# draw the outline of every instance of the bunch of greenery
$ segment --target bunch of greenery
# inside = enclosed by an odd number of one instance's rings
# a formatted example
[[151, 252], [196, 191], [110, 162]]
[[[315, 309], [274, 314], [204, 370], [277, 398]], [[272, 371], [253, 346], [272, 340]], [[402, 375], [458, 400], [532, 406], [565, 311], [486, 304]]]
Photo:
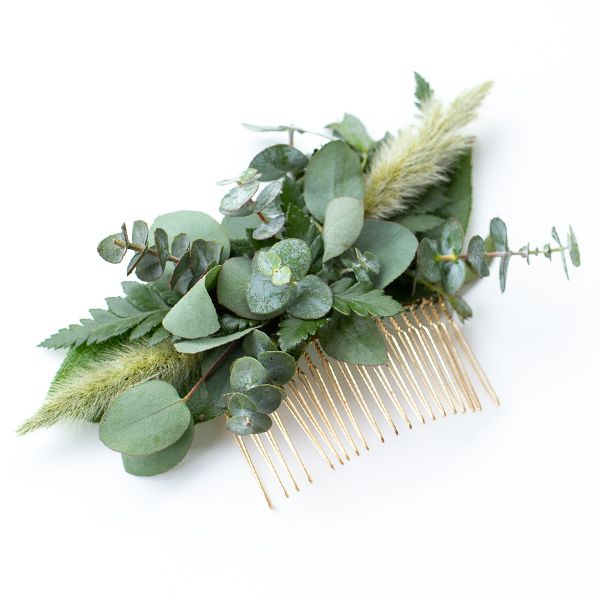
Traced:
[[490, 261], [499, 257], [500, 287], [504, 291], [510, 258], [560, 254], [566, 272], [566, 255], [576, 267], [580, 261], [576, 238], [570, 228], [565, 246], [552, 228], [553, 247], [509, 249], [505, 224], [498, 218], [491, 220], [489, 236], [474, 236], [465, 244], [472, 202], [471, 174], [473, 138], [462, 133], [490, 88], [489, 82], [466, 92], [445, 108], [426, 81], [416, 74], [419, 125], [373, 140], [359, 119], [349, 114], [327, 126], [329, 141], [309, 156], [294, 147], [294, 136], [307, 130], [286, 126], [264, 127], [246, 125], [254, 131], [286, 132], [288, 141], [263, 149], [240, 175], [219, 183], [230, 188], [221, 200], [222, 223], [201, 212], [185, 211], [160, 215], [150, 227], [141, 220], [105, 238], [97, 248], [102, 259], [118, 264], [132, 252], [127, 271], [144, 283], [125, 281], [122, 297], [106, 298], [106, 309], [92, 309], [89, 318], [59, 331], [40, 344], [48, 348], [70, 349], [50, 391], [47, 404], [19, 430], [23, 433], [67, 418], [99, 421], [100, 440], [122, 455], [125, 470], [136, 475], [157, 475], [180, 462], [191, 446], [195, 425], [223, 415], [230, 432], [241, 435], [266, 432], [272, 424], [270, 416], [284, 400], [284, 385], [294, 377], [297, 359], [311, 340], [318, 339], [324, 351], [336, 360], [368, 366], [387, 362], [386, 343], [374, 319], [394, 316], [418, 298], [444, 296], [464, 319], [472, 314], [461, 294], [467, 285], [490, 274]]

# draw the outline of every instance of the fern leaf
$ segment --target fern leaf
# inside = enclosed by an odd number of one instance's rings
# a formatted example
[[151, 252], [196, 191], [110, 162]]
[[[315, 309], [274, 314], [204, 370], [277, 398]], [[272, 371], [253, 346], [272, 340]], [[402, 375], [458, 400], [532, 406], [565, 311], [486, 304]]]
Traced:
[[372, 289], [371, 284], [364, 282], [359, 282], [351, 285], [351, 280], [344, 279], [337, 282], [332, 287], [334, 294], [334, 299], [333, 308], [341, 314], [348, 316], [352, 313], [362, 317], [369, 316], [390, 317], [395, 315], [402, 311], [402, 305], [379, 289]]

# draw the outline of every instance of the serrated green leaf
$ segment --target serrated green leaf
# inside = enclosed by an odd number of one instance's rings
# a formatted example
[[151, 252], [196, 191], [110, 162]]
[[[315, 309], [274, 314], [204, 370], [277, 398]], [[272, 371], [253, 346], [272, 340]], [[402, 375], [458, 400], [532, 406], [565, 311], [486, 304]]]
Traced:
[[328, 204], [335, 198], [344, 197], [351, 197], [363, 201], [364, 189], [363, 174], [359, 159], [355, 152], [343, 141], [333, 141], [322, 147], [311, 159], [306, 170], [304, 188], [304, 198], [308, 209], [315, 219], [322, 223], [324, 220]]
[[194, 422], [190, 418], [190, 424], [180, 439], [173, 444], [162, 450], [146, 456], [130, 456], [122, 453], [122, 460], [125, 471], [130, 474], [137, 476], [153, 476], [164, 473], [177, 465], [184, 459], [192, 445], [194, 434]]
[[287, 207], [285, 219], [285, 236], [291, 238], [305, 239], [305, 237], [311, 224], [310, 217], [303, 212], [300, 208], [293, 204], [291, 204]]
[[300, 346], [317, 332], [318, 328], [327, 322], [323, 319], [315, 320], [303, 320], [290, 317], [286, 317], [280, 321], [277, 334], [281, 350], [289, 353], [297, 350]]
[[150, 381], [129, 388], [114, 399], [104, 414], [100, 423], [100, 439], [105, 445], [114, 450], [128, 455], [145, 456], [160, 451], [179, 440], [189, 426], [191, 415], [174, 387], [164, 381]]
[[388, 317], [396, 315], [403, 310], [401, 305], [390, 296], [385, 295], [383, 290], [379, 289], [373, 289], [371, 284], [361, 282], [355, 284], [348, 288], [338, 292], [334, 289], [334, 299], [333, 308], [340, 313], [346, 315], [354, 314], [364, 317], [368, 315], [383, 317]]
[[308, 158], [296, 148], [286, 144], [278, 144], [267, 148], [261, 152], [251, 161], [250, 166], [257, 169], [261, 174], [261, 181], [270, 181], [279, 179], [283, 177], [288, 173], [297, 173], [305, 168], [308, 162]]
[[448, 200], [436, 212], [439, 216], [456, 218], [462, 226], [465, 232], [468, 227], [472, 206], [472, 151], [470, 148], [465, 154], [459, 157], [452, 173], [449, 181], [443, 189], [443, 197]]
[[329, 202], [326, 211], [323, 230], [324, 252], [323, 263], [340, 255], [353, 245], [361, 233], [364, 221], [364, 207], [362, 199], [347, 197], [336, 197]]
[[286, 307], [286, 312], [292, 316], [301, 319], [313, 320], [322, 318], [332, 309], [333, 297], [330, 287], [318, 277], [314, 275], [307, 275], [298, 282], [295, 288], [292, 298]]
[[415, 104], [421, 111], [424, 103], [428, 101], [433, 95], [433, 90], [430, 85], [419, 73], [415, 72], [414, 75], [416, 85], [415, 94], [416, 101]]

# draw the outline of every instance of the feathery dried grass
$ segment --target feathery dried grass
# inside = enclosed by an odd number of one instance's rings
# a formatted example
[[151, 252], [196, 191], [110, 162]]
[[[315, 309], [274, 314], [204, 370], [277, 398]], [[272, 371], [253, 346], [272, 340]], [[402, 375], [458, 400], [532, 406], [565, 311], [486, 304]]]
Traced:
[[51, 386], [45, 403], [36, 414], [22, 424], [18, 430], [18, 434], [24, 434], [42, 427], [48, 427], [62, 420], [80, 420], [95, 421], [100, 418], [111, 401], [120, 393], [132, 386], [148, 380], [157, 378], [166, 381], [179, 389], [189, 387], [196, 381], [199, 375], [199, 355], [178, 354], [169, 342], [150, 347], [144, 340], [134, 342], [125, 341], [92, 350], [84, 348], [70, 351]]
[[412, 127], [402, 131], [399, 135], [382, 146], [373, 159], [371, 168], [365, 179], [365, 215], [371, 218], [384, 219], [405, 211], [416, 197], [427, 187], [445, 181], [450, 170], [458, 157], [468, 149], [472, 143], [472, 138], [459, 132], [476, 117], [477, 110], [493, 85], [490, 81], [460, 94], [446, 109], [438, 100], [431, 98], [422, 106], [422, 120], [419, 128]]

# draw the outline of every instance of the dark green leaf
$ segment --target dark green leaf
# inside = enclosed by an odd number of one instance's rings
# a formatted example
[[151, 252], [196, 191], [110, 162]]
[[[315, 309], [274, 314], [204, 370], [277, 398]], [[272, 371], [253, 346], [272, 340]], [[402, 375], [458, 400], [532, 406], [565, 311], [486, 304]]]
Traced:
[[324, 326], [319, 329], [319, 339], [325, 352], [330, 356], [338, 360], [354, 364], [365, 364], [370, 365], [385, 364], [387, 360], [387, 349], [385, 340], [372, 318], [368, 317], [364, 318], [353, 315], [348, 317], [344, 316], [333, 318]]
[[164, 270], [170, 256], [169, 241], [168, 235], [165, 230], [161, 228], [157, 228], [154, 233], [154, 237], [156, 249], [159, 256], [159, 261], [162, 268]]
[[253, 434], [258, 434], [266, 432], [271, 427], [272, 422], [269, 416], [259, 412], [257, 412], [250, 415], [238, 417], [232, 417], [227, 420], [227, 427], [230, 432], [238, 436]]
[[415, 256], [418, 245], [417, 239], [410, 230], [394, 222], [375, 220], [365, 220], [364, 225], [356, 245], [363, 253], [368, 251], [378, 257], [381, 269], [378, 275], [373, 278], [375, 287], [383, 289], [403, 273], [409, 267]]
[[255, 358], [264, 351], [274, 351], [278, 348], [268, 335], [259, 330], [255, 330], [245, 338], [243, 342], [243, 347], [246, 353]]
[[296, 173], [302, 170], [306, 167], [308, 160], [305, 155], [295, 148], [286, 144], [278, 144], [267, 148], [261, 152], [251, 161], [250, 166], [257, 169], [261, 174], [261, 181], [270, 181], [282, 178], [288, 173]]
[[352, 312], [359, 316], [365, 316], [370, 315], [374, 316], [387, 317], [393, 316], [402, 311], [402, 305], [389, 296], [385, 295], [383, 290], [379, 289], [372, 289], [371, 285], [367, 283], [357, 283], [339, 292], [335, 291], [333, 308], [344, 315], [350, 315]]
[[339, 141], [333, 141], [322, 147], [311, 159], [305, 173], [304, 196], [306, 205], [313, 217], [323, 223], [328, 204], [335, 198], [344, 197], [351, 197], [363, 201], [364, 189], [363, 174], [359, 159], [355, 153], [346, 143]]
[[232, 389], [236, 391], [243, 392], [256, 385], [270, 382], [269, 374], [263, 365], [256, 358], [245, 356], [236, 360], [231, 367], [230, 382]]
[[311, 224], [309, 216], [304, 213], [303, 211], [294, 204], [290, 204], [287, 209], [285, 219], [285, 233], [286, 237], [291, 238], [305, 239], [305, 237]]
[[425, 213], [423, 214], [410, 214], [405, 216], [401, 216], [395, 220], [397, 222], [411, 230], [412, 232], [419, 233], [425, 232], [437, 227], [443, 223], [444, 219], [435, 215]]
[[122, 453], [122, 461], [126, 472], [133, 475], [140, 476], [153, 476], [164, 473], [179, 464], [187, 454], [192, 445], [194, 434], [194, 424], [192, 419], [190, 419], [190, 424], [180, 439], [173, 444], [155, 453], [144, 456], [130, 456]]
[[171, 385], [163, 381], [151, 381], [131, 387], [116, 397], [109, 406], [100, 423], [100, 440], [112, 450], [135, 456], [145, 456], [164, 449], [179, 440], [189, 426], [191, 417], [190, 412], [182, 401], [176, 389]]
[[193, 242], [190, 249], [190, 258], [189, 265], [194, 277], [201, 277], [206, 273], [220, 261], [221, 249], [221, 244], [217, 242], [198, 239]]
[[464, 230], [467, 230], [471, 212], [472, 202], [472, 184], [471, 180], [472, 162], [472, 150], [469, 150], [458, 159], [454, 171], [450, 176], [450, 180], [444, 190], [444, 196], [450, 201], [437, 211], [440, 216], [447, 217], [454, 217], [460, 222]]
[[331, 290], [328, 285], [315, 275], [307, 275], [297, 283], [291, 300], [286, 307], [286, 312], [292, 316], [301, 319], [311, 320], [318, 319], [326, 315], [332, 309], [333, 298]]
[[345, 252], [358, 238], [363, 227], [364, 217], [364, 208], [362, 199], [350, 197], [335, 197], [327, 206], [324, 223], [323, 234], [324, 248], [323, 263]]
[[258, 412], [255, 403], [246, 394], [237, 392], [231, 394], [228, 398], [227, 409], [231, 416], [246, 416]]
[[428, 82], [419, 74], [416, 71], [414, 74], [416, 86], [415, 93], [416, 100], [415, 105], [421, 110], [424, 103], [428, 101], [433, 95], [433, 90]]
[[190, 239], [188, 235], [184, 233], [180, 233], [175, 236], [172, 243], [172, 253], [175, 257], [180, 258], [184, 256], [188, 251], [190, 247]]
[[293, 357], [285, 352], [279, 351], [266, 351], [258, 355], [258, 360], [265, 369], [268, 374], [268, 382], [283, 385], [291, 380], [295, 374], [296, 362]]
[[362, 152], [368, 152], [373, 142], [366, 130], [363, 124], [358, 118], [351, 114], [345, 113], [341, 122], [337, 123], [331, 123], [325, 127], [331, 129], [335, 136], [340, 138], [356, 149]]
[[256, 411], [263, 413], [271, 413], [278, 409], [283, 399], [284, 395], [283, 389], [277, 386], [268, 384], [262, 384], [253, 387], [247, 390], [246, 394], [256, 407]]
[[146, 282], [150, 282], [158, 280], [162, 276], [164, 269], [160, 261], [156, 256], [149, 254], [145, 254], [136, 266], [136, 275], [139, 280]]
[[191, 412], [194, 423], [204, 423], [220, 416], [224, 414], [226, 408], [221, 401], [221, 394], [213, 396], [209, 393], [206, 383], [199, 387], [199, 388], [186, 403], [188, 408]]

